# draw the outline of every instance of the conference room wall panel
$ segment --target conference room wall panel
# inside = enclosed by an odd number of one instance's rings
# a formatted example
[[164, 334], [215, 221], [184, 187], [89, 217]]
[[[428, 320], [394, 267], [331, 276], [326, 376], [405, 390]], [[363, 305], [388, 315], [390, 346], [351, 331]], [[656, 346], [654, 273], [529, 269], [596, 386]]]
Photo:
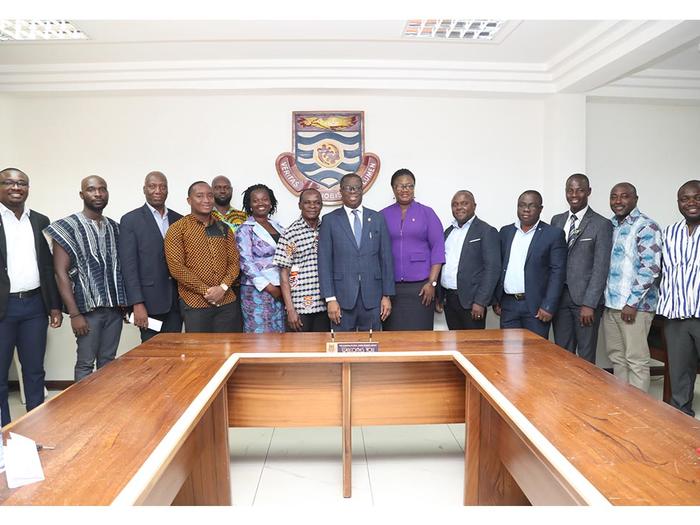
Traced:
[[[498, 227], [514, 220], [516, 196], [525, 189], [539, 189], [545, 196], [544, 220], [566, 208], [562, 185], [568, 173], [562, 173], [559, 181], [550, 174], [553, 157], [558, 165], [579, 166], [583, 156], [595, 189], [590, 203], [601, 213], [608, 214], [607, 193], [613, 183], [626, 177], [639, 185], [643, 209], [653, 216], [675, 218], [674, 201], [661, 202], [661, 192], [648, 191], [658, 174], [648, 167], [664, 164], [684, 173], [698, 165], [697, 151], [682, 158], [666, 159], [678, 144], [699, 143], [698, 108], [686, 107], [587, 103], [570, 105], [567, 116], [554, 119], [546, 98], [406, 96], [398, 94], [251, 92], [237, 94], [97, 94], [25, 95], [0, 98], [0, 110], [12, 114], [10, 147], [0, 146], [2, 164], [22, 167], [32, 179], [30, 206], [56, 219], [81, 209], [78, 193], [81, 178], [96, 173], [108, 180], [111, 200], [105, 214], [115, 219], [144, 202], [141, 190], [144, 174], [155, 169], [165, 172], [170, 182], [169, 207], [187, 213], [186, 187], [195, 180], [209, 180], [220, 173], [230, 177], [234, 186], [234, 205], [240, 208], [242, 191], [249, 185], [262, 181], [274, 190], [279, 200], [278, 220], [286, 227], [297, 215], [297, 199], [284, 188], [275, 171], [274, 161], [280, 153], [292, 150], [292, 110], [363, 110], [365, 114], [365, 150], [378, 154], [383, 164], [377, 180], [364, 199], [367, 206], [379, 209], [393, 202], [388, 179], [400, 167], [412, 168], [417, 178], [416, 199], [434, 208], [445, 226], [451, 221], [449, 201], [455, 190], [465, 188], [475, 192], [479, 216]], [[71, 380], [75, 358], [75, 342], [67, 321], [61, 329], [50, 331], [46, 362], [47, 380]], [[575, 131], [571, 135], [585, 137], [585, 157], [573, 147], [554, 152], [552, 121], [561, 129], [569, 123]], [[132, 326], [124, 326], [119, 355], [139, 343], [138, 333]], [[669, 128], [654, 134], [646, 129], [648, 118]], [[645, 163], [634, 158], [635, 140], [644, 149]], [[637, 174], [620, 175], [625, 164], [637, 167]], [[444, 317], [436, 315], [436, 329], [445, 329]], [[497, 318], [491, 313], [487, 326], [497, 327]], [[636, 124], [622, 134], [625, 119]], [[659, 195], [654, 204], [643, 195]], [[680, 163], [695, 163], [681, 170]]]

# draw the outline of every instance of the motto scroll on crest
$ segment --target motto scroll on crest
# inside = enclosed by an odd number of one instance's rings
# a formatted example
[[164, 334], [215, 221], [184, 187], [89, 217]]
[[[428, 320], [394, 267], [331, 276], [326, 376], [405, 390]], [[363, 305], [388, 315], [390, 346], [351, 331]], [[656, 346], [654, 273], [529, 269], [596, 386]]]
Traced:
[[308, 112], [293, 112], [292, 117], [293, 123], [292, 127], [293, 153], [289, 152], [281, 153], [276, 160], [276, 169], [285, 186], [295, 195], [308, 188], [318, 189], [321, 194], [324, 204], [337, 204], [341, 201], [339, 181], [347, 173], [355, 172], [361, 177], [365, 193], [376, 179], [380, 168], [380, 161], [377, 155], [364, 152], [364, 111], [310, 111]]

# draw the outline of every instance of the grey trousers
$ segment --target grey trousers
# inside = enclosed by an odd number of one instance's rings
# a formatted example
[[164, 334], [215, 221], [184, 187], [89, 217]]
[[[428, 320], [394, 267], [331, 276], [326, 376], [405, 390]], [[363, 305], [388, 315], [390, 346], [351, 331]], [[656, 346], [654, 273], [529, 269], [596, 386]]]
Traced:
[[649, 392], [650, 376], [649, 362], [650, 354], [647, 339], [654, 316], [654, 312], [646, 312], [638, 311], [634, 322], [630, 324], [621, 320], [621, 310], [616, 310], [606, 307], [604, 313], [603, 326], [608, 356], [613, 365], [614, 375], [645, 392]]
[[114, 360], [119, 343], [123, 322], [121, 311], [117, 308], [110, 308], [102, 307], [83, 315], [87, 321], [89, 328], [88, 334], [76, 337], [77, 345], [77, 359], [74, 371], [75, 381], [79, 381], [92, 373], [96, 362], [97, 369]]
[[693, 408], [694, 389], [700, 352], [700, 317], [691, 319], [675, 320], [669, 319], [665, 321], [665, 332], [668, 351], [668, 362], [672, 397], [671, 405], [691, 416], [695, 415]]
[[566, 286], [561, 296], [559, 307], [552, 324], [554, 333], [554, 340], [557, 345], [582, 358], [593, 364], [596, 364], [596, 351], [599, 329], [603, 308], [599, 307], [594, 310], [594, 320], [592, 326], [582, 326], [580, 322], [580, 312], [581, 306], [574, 303]]

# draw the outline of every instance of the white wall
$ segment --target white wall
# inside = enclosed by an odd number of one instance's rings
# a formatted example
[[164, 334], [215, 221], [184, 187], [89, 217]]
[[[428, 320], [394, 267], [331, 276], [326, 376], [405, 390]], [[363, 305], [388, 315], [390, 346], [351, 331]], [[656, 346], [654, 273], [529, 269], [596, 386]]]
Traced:
[[13, 159], [14, 142], [13, 123], [14, 125], [13, 112], [14, 105], [10, 98], [4, 95], [0, 95], [0, 169], [10, 166]]
[[[654, 203], [644, 196], [655, 194], [654, 178], [661, 173], [685, 180], [699, 163], [697, 147], [688, 146], [700, 143], [700, 116], [698, 108], [593, 103], [581, 104], [581, 99], [420, 97], [389, 95], [277, 94], [100, 95], [22, 96], [11, 99], [9, 110], [17, 117], [12, 126], [13, 147], [8, 162], [25, 170], [33, 180], [29, 205], [55, 219], [81, 209], [78, 193], [80, 178], [97, 173], [107, 180], [112, 198], [105, 214], [114, 218], [142, 204], [142, 179], [149, 170], [160, 169], [170, 178], [170, 207], [186, 214], [185, 191], [190, 182], [224, 173], [234, 181], [235, 205], [240, 206], [240, 193], [250, 184], [263, 182], [271, 186], [280, 200], [278, 220], [286, 225], [297, 216], [296, 200], [279, 181], [273, 163], [279, 153], [291, 150], [291, 111], [298, 110], [364, 109], [366, 121], [366, 150], [380, 155], [382, 166], [378, 181], [365, 198], [365, 205], [378, 209], [393, 201], [388, 179], [395, 169], [408, 166], [417, 175], [417, 199], [434, 208], [446, 226], [451, 219], [449, 203], [455, 190], [465, 188], [475, 192], [479, 216], [498, 227], [514, 220], [516, 196], [525, 189], [536, 188], [545, 194], [544, 220], [566, 208], [562, 187], [570, 165], [589, 173], [594, 189], [592, 206], [607, 216], [607, 193], [614, 182], [627, 178], [640, 188], [640, 206], [658, 219], [676, 217], [670, 197]], [[48, 380], [71, 380], [74, 361], [74, 340], [67, 324], [50, 334], [46, 363]], [[139, 343], [137, 331], [127, 325], [122, 336], [120, 354]], [[678, 185], [675, 181], [663, 191], [672, 195]], [[490, 315], [489, 326], [496, 326], [496, 316]], [[441, 318], [436, 327], [444, 328]]]

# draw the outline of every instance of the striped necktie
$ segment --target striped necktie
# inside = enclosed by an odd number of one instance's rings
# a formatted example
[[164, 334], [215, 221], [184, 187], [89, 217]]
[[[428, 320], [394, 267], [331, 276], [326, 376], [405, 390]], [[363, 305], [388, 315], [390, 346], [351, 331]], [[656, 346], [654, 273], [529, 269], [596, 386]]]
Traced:
[[359, 248], [361, 243], [362, 229], [361, 222], [359, 216], [359, 210], [356, 209], [352, 211], [354, 216], [354, 220], [353, 225], [354, 234], [357, 246]]
[[575, 234], [577, 217], [574, 213], [570, 218], [570, 226], [568, 234], [568, 247], [570, 248], [572, 245], [575, 239]]

